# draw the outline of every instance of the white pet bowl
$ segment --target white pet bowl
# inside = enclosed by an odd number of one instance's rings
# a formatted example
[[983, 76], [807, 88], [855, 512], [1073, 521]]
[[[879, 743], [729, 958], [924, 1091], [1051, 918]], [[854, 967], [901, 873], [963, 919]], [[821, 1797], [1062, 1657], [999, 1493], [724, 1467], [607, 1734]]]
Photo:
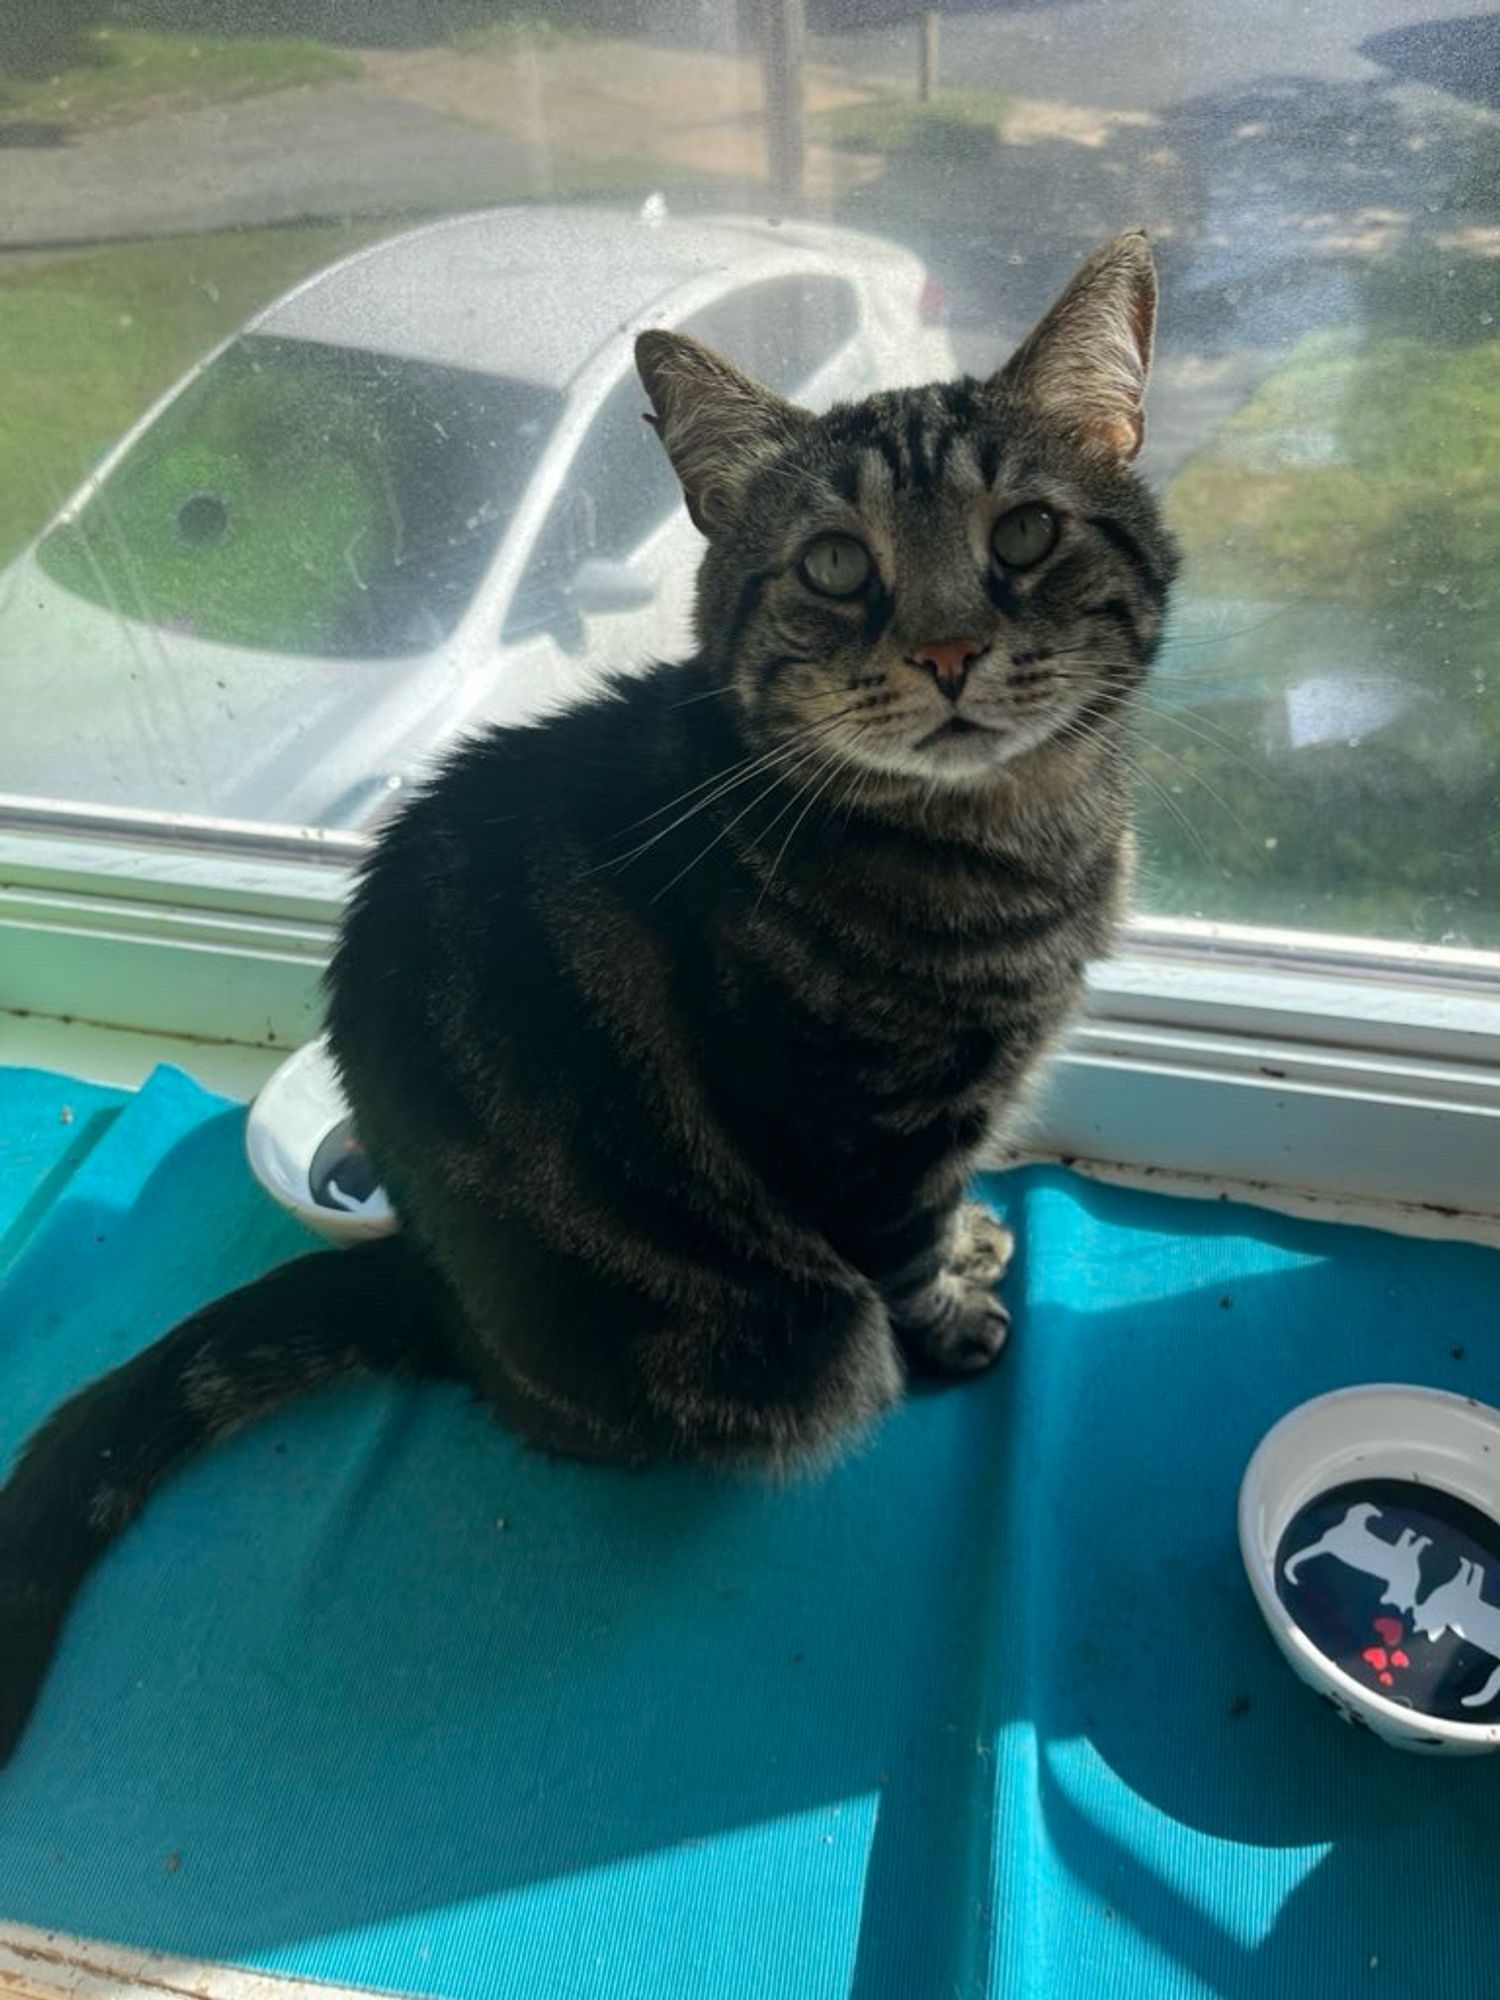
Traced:
[[1418, 1387], [1375, 1385], [1327, 1394], [1294, 1410], [1269, 1432], [1250, 1461], [1240, 1490], [1239, 1537], [1249, 1579], [1272, 1634], [1296, 1673], [1350, 1720], [1397, 1747], [1434, 1754], [1472, 1754], [1500, 1749], [1500, 1412], [1464, 1397]]
[[388, 1201], [379, 1187], [360, 1195], [341, 1190], [321, 1173], [316, 1178], [324, 1184], [321, 1199], [314, 1186], [314, 1165], [325, 1144], [337, 1150], [336, 1133], [348, 1124], [349, 1114], [325, 1040], [320, 1038], [292, 1054], [267, 1080], [251, 1106], [246, 1131], [246, 1147], [252, 1171], [275, 1200], [298, 1216], [307, 1226], [333, 1242], [350, 1244], [389, 1234], [399, 1226]]

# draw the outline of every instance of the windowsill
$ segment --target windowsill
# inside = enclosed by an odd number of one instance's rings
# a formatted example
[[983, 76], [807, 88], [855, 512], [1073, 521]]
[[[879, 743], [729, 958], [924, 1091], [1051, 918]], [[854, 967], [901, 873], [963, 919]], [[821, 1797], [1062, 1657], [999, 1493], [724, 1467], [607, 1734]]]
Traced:
[[234, 1100], [248, 1102], [285, 1056], [285, 1050], [111, 1028], [86, 1021], [0, 1012], [0, 1065], [40, 1069], [125, 1089], [137, 1089], [160, 1063], [171, 1064], [185, 1071], [206, 1088]]
[[[1025, 1138], [1030, 1150], [1110, 1172], [1283, 1206], [1308, 1200], [1422, 1228], [1483, 1235], [1500, 1208], [1500, 959], [1477, 954], [1169, 920], [1137, 923], [1120, 957], [1095, 970], [1087, 1009], [1053, 1068]], [[353, 857], [341, 851], [295, 861], [249, 831], [233, 852], [36, 830], [0, 830], [0, 1057], [133, 1085], [159, 1060], [175, 1061], [211, 1087], [247, 1098], [285, 1053], [316, 1035], [322, 1022], [321, 973], [331, 949]]]
[[8, 2000], [122, 2000], [122, 1996], [139, 1996], [139, 2000], [341, 2000], [365, 2000], [367, 1989], [339, 1987], [299, 1978], [245, 1971], [231, 1966], [184, 1959], [0, 1921], [0, 1993]]

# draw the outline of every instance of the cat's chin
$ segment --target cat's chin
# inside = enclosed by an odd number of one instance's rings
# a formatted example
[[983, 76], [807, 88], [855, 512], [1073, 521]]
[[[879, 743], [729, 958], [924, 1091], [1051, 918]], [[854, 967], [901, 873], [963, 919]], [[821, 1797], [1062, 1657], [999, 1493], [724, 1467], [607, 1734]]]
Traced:
[[936, 785], [958, 789], [972, 787], [1000, 774], [1025, 745], [1017, 745], [997, 731], [969, 736], [957, 736], [881, 751], [866, 747], [856, 762], [865, 770], [894, 784], [898, 790], [910, 787], [926, 789]]
[[1011, 753], [1002, 734], [994, 733], [981, 738], [945, 738], [921, 746], [917, 756], [925, 777], [955, 784], [970, 784], [980, 782], [996, 773], [1011, 760]]
[[984, 782], [1049, 741], [1055, 735], [1055, 724], [1042, 720], [1017, 723], [978, 724], [967, 718], [953, 717], [921, 739], [906, 754], [905, 768], [912, 776], [963, 786]]

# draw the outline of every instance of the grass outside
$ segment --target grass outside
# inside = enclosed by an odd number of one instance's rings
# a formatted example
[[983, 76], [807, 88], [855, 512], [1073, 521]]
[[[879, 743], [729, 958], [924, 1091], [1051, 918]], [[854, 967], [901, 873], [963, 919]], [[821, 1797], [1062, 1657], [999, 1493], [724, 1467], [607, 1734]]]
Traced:
[[1156, 908], [1442, 942], [1500, 945], [1500, 836], [1493, 807], [1500, 779], [1500, 593], [1494, 555], [1500, 535], [1500, 340], [1448, 344], [1399, 332], [1364, 338], [1337, 331], [1309, 336], [1172, 484], [1167, 508], [1187, 556], [1185, 587], [1201, 604], [1232, 600], [1262, 607], [1237, 630], [1166, 653], [1141, 753], [1147, 897]]
[[71, 62], [51, 75], [36, 79], [0, 81], [0, 122], [28, 122], [76, 133], [185, 108], [247, 97], [295, 85], [320, 84], [359, 74], [358, 58], [309, 40], [293, 38], [232, 38], [99, 25], [85, 30], [78, 38]]
[[999, 127], [1012, 105], [1005, 94], [987, 90], [943, 91], [927, 102], [888, 91], [830, 110], [813, 122], [816, 136], [841, 149], [884, 155], [907, 153], [933, 157], [969, 159], [997, 144]]
[[[281, 292], [341, 256], [423, 219], [412, 217], [248, 229], [0, 259], [0, 563], [6, 562], [39, 530], [99, 457], [189, 366]], [[660, 183], [660, 162], [627, 158], [582, 162], [553, 160], [548, 199], [637, 202]], [[723, 194], [711, 182], [684, 180], [674, 187], [674, 207], [720, 206]], [[498, 204], [534, 191], [496, 185], [491, 198]]]
[[0, 563], [12, 557], [86, 473], [92, 464], [182, 372], [259, 308], [302, 277], [391, 229], [388, 222], [239, 231], [146, 243], [124, 243], [82, 253], [30, 258], [0, 268], [0, 429]]
[[1449, 347], [1405, 336], [1363, 341], [1340, 332], [1305, 338], [1208, 449], [1182, 470], [1169, 497], [1174, 523], [1205, 584], [1237, 596], [1292, 595], [1370, 605], [1405, 599], [1411, 591], [1454, 598], [1456, 607], [1489, 600], [1500, 533], [1500, 340]]

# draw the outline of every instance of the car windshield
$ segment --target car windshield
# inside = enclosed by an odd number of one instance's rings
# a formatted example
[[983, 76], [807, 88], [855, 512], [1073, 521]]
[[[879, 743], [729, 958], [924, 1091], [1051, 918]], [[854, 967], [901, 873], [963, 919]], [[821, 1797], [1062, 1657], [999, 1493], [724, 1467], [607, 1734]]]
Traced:
[[38, 553], [44, 571], [74, 592], [126, 616], [224, 645], [321, 657], [399, 656], [427, 650], [451, 632], [474, 594], [562, 405], [558, 392], [532, 383], [337, 346], [256, 335], [235, 342], [151, 425], [78, 512], [47, 535]]

